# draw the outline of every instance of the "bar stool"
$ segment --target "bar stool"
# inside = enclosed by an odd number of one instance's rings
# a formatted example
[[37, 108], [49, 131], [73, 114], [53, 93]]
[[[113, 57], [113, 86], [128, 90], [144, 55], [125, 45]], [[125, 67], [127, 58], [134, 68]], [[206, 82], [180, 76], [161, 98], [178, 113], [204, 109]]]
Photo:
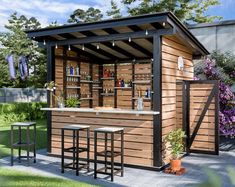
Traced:
[[[81, 168], [85, 168], [86, 167], [89, 172], [90, 159], [89, 155], [90, 149], [90, 126], [82, 125], [77, 125], [73, 124], [75, 125], [69, 125], [62, 128], [62, 144], [61, 149], [62, 153], [61, 162], [61, 173], [64, 173], [64, 169], [67, 168], [71, 169], [76, 170], [76, 174], [78, 177], [79, 173], [79, 169]], [[72, 147], [65, 148], [64, 143], [65, 136], [65, 131], [72, 131], [73, 133], [73, 143]], [[79, 144], [80, 137], [79, 133], [82, 131], [86, 131], [86, 142], [87, 146], [85, 147], [81, 147]], [[74, 154], [72, 155], [73, 162], [65, 164], [64, 162], [65, 158], [65, 152]], [[79, 158], [80, 160], [79, 153], [83, 153], [81, 152], [87, 152], [87, 154], [86, 163], [79, 163]], [[82, 165], [82, 167], [79, 166]], [[75, 142], [76, 140], [76, 144]]]
[[[17, 122], [11, 125], [11, 166], [13, 166], [14, 155], [13, 150], [17, 148], [18, 148], [18, 159], [19, 163], [21, 162], [21, 158], [27, 158], [27, 162], [29, 167], [29, 163], [30, 159], [34, 159], [34, 163], [36, 163], [36, 122]], [[14, 129], [15, 127], [18, 128], [18, 141], [16, 142], [14, 142]], [[26, 141], [25, 143], [22, 139], [22, 128], [26, 128]], [[22, 148], [25, 147], [27, 148], [27, 156], [21, 156], [21, 148]], [[33, 127], [34, 132], [33, 135], [33, 140], [30, 139], [30, 127]], [[30, 156], [29, 152], [31, 147], [32, 149], [33, 147], [33, 156]]]
[[[94, 129], [94, 178], [97, 178], [97, 173], [109, 175], [111, 176], [111, 181], [113, 181], [114, 175], [114, 174], [121, 172], [121, 176], [123, 176], [124, 170], [124, 129], [122, 128], [102, 127], [104, 128], [100, 128]], [[98, 133], [106, 135], [105, 136], [105, 141], [104, 150], [100, 152], [97, 151], [97, 141]], [[121, 138], [121, 150], [119, 151], [115, 151], [114, 148], [114, 135], [116, 134], [120, 134]], [[97, 169], [97, 162], [100, 162], [101, 160], [98, 161], [97, 158], [99, 156], [104, 157], [105, 160], [104, 163], [105, 166], [103, 168]], [[108, 150], [108, 145], [107, 147], [108, 141], [108, 137], [109, 133], [111, 135], [111, 139], [109, 139], [111, 144], [111, 150]], [[114, 161], [114, 158], [118, 156], [121, 156], [121, 163], [118, 163]], [[109, 163], [108, 161], [108, 157], [109, 157], [111, 161]], [[120, 165], [120, 167], [113, 167], [116, 165]], [[112, 171], [111, 172], [107, 172], [108, 169]], [[115, 169], [115, 173], [114, 171]]]

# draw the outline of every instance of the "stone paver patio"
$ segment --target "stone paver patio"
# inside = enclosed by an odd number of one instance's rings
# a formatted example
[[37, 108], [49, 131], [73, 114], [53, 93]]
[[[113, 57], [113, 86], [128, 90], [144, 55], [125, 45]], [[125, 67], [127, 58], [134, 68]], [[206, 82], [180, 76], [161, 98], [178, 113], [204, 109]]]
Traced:
[[182, 176], [177, 176], [161, 173], [163, 172], [150, 171], [125, 167], [124, 177], [115, 176], [113, 184], [108, 177], [108, 179], [104, 176], [98, 176], [102, 177], [97, 180], [93, 179], [93, 172], [86, 173], [86, 171], [82, 171], [80, 176], [76, 176], [74, 171], [67, 171], [63, 174], [60, 173], [60, 159], [46, 156], [46, 150], [40, 150], [37, 155], [37, 163], [27, 167], [26, 163], [18, 164], [16, 161], [14, 167], [9, 166], [10, 161], [9, 157], [1, 159], [0, 162], [1, 166], [7, 168], [30, 172], [31, 173], [38, 174], [46, 176], [50, 176], [64, 178], [86, 182], [103, 186], [113, 186], [111, 187], [120, 186], [142, 186], [151, 186], [162, 187], [193, 186], [198, 183], [206, 179], [206, 175], [202, 168], [208, 167], [216, 170], [218, 174], [222, 177], [223, 181], [223, 186], [227, 187], [231, 186], [228, 178], [226, 172], [226, 167], [231, 166], [235, 168], [235, 151], [225, 152], [220, 152], [219, 156], [192, 154], [188, 156], [183, 159], [183, 166], [187, 168], [187, 173]]

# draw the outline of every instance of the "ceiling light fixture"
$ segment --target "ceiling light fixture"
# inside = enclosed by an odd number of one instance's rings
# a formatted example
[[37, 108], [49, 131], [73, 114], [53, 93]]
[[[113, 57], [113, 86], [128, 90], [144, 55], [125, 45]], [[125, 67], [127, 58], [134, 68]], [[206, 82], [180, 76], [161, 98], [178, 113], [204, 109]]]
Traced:
[[132, 40], [130, 36], [128, 40], [130, 43]]
[[71, 50], [71, 48], [69, 44], [68, 49], [70, 52]]
[[58, 46], [56, 42], [55, 48], [58, 49]]
[[43, 45], [46, 45], [46, 42], [44, 38]]
[[100, 47], [98, 43], [97, 45], [97, 49], [100, 49]]
[[112, 46], [115, 46], [115, 41], [113, 39]]
[[162, 25], [165, 26], [166, 24], [167, 23], [163, 22]]
[[84, 43], [82, 46], [82, 49], [84, 52], [85, 48]]
[[145, 35], [148, 35], [148, 30], [146, 28]]

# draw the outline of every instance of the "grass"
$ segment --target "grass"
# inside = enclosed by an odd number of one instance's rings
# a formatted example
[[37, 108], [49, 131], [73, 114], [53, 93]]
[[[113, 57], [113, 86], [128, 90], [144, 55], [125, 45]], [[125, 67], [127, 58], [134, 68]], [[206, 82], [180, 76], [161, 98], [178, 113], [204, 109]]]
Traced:
[[[0, 115], [0, 150], [1, 150], [0, 154], [0, 158], [2, 158], [10, 155], [10, 125], [13, 123], [8, 123], [3, 121]], [[37, 133], [36, 140], [36, 147], [37, 149], [41, 149], [46, 148], [47, 142], [46, 124], [46, 120], [36, 120]], [[24, 142], [25, 140], [26, 134], [25, 136], [26, 130], [24, 129], [22, 133], [22, 138]], [[15, 130], [14, 137], [15, 141], [17, 141], [18, 134], [16, 133], [19, 131]], [[14, 155], [18, 154], [17, 153], [17, 150], [14, 150]], [[33, 131], [30, 133], [33, 134]]]
[[22, 172], [11, 169], [0, 168], [0, 186], [9, 187], [24, 187], [28, 186], [33, 187], [78, 187], [91, 187], [96, 185], [86, 184], [88, 183], [79, 182], [71, 180], [67, 180], [58, 178], [49, 177], [34, 175], [26, 172]]

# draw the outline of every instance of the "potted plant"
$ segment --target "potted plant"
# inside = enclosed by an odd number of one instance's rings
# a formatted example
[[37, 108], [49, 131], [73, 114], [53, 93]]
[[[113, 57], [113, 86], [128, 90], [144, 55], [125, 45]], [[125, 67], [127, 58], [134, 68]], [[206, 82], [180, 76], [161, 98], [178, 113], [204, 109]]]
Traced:
[[70, 107], [75, 108], [76, 107], [80, 107], [80, 105], [81, 101], [79, 99], [75, 98], [70, 98], [66, 100], [66, 107]]
[[165, 141], [169, 143], [170, 145], [169, 150], [170, 148], [171, 156], [170, 166], [173, 171], [179, 171], [181, 168], [181, 158], [184, 148], [184, 144], [183, 140], [186, 136], [184, 131], [182, 129], [179, 129], [172, 131], [165, 137]]
[[125, 87], [129, 87], [129, 81], [127, 80], [125, 80], [125, 84], [124, 85]]

